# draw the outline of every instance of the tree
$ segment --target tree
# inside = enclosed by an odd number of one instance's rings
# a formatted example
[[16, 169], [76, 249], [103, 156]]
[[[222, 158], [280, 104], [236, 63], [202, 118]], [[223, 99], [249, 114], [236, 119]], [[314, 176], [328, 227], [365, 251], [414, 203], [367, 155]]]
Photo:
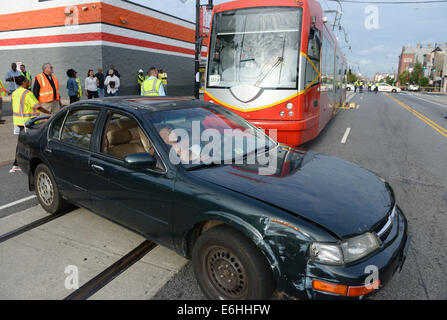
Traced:
[[393, 77], [387, 76], [385, 80], [386, 83], [390, 85], [393, 85], [394, 79]]
[[410, 83], [413, 84], [418, 84], [421, 76], [423, 72], [423, 67], [421, 63], [420, 62], [416, 62], [411, 73], [410, 78]]
[[410, 74], [406, 69], [405, 71], [400, 74], [399, 74], [398, 78], [401, 85], [406, 84], [409, 82], [410, 78]]
[[348, 72], [347, 77], [347, 81], [350, 83], [354, 83], [358, 79], [356, 74], [352, 73], [349, 74]]
[[421, 77], [419, 80], [419, 84], [421, 87], [425, 87], [428, 86], [429, 82], [429, 78], [425, 77]]

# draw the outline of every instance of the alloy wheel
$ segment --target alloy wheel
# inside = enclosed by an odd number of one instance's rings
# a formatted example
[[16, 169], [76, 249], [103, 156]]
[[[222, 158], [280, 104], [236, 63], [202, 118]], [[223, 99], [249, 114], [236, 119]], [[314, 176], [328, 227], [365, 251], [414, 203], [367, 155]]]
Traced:
[[37, 183], [38, 193], [40, 198], [43, 202], [45, 205], [50, 206], [52, 205], [54, 198], [54, 191], [52, 182], [49, 176], [44, 172], [40, 172], [38, 175], [37, 179]]

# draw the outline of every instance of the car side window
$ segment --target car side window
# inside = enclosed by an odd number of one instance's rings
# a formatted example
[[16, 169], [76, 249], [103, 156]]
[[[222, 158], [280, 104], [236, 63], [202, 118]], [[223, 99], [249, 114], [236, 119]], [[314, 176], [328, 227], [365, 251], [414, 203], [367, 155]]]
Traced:
[[63, 128], [60, 141], [77, 146], [84, 149], [89, 149], [92, 136], [95, 124], [100, 112], [99, 110], [89, 109], [78, 109], [76, 110], [72, 110], [68, 115]]
[[52, 122], [49, 132], [49, 139], [52, 139], [59, 140], [60, 136], [61, 128], [66, 115], [66, 112], [65, 112]]
[[159, 159], [151, 142], [146, 135], [135, 119], [123, 114], [113, 113], [108, 117], [105, 128], [101, 145], [101, 153], [103, 153], [120, 159], [124, 159], [129, 154], [147, 152], [154, 156], [157, 160], [157, 168], [163, 170], [164, 167]]

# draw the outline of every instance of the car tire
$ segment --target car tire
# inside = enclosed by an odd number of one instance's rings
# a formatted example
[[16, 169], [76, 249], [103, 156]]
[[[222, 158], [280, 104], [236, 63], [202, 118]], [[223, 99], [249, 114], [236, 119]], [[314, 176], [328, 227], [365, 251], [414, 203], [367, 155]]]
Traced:
[[62, 198], [60, 194], [56, 183], [52, 173], [50, 169], [45, 164], [41, 163], [36, 168], [34, 174], [34, 184], [38, 200], [44, 210], [51, 214], [55, 214], [67, 209], [70, 205], [67, 201]]
[[350, 87], [346, 87], [346, 88], [347, 91], [351, 91], [351, 88]]
[[275, 286], [275, 281], [270, 267], [267, 261], [256, 245], [237, 230], [225, 225], [220, 225], [203, 233], [198, 239], [193, 247], [192, 256], [192, 261], [195, 275], [202, 290], [208, 299], [219, 300], [240, 300], [247, 299], [252, 300], [271, 299]]
[[393, 89], [392, 92], [395, 93], [398, 91], [395, 89]]

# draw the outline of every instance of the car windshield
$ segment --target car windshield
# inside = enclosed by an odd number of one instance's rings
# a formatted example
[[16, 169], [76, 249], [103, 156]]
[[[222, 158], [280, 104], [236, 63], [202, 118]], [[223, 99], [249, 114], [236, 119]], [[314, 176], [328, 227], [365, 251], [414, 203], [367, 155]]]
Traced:
[[293, 7], [265, 7], [234, 10], [217, 13], [214, 18], [209, 61], [207, 87], [227, 88], [239, 85], [250, 85], [265, 88], [282, 88], [295, 89], [297, 85], [297, 77], [301, 16], [301, 9]]
[[264, 132], [233, 113], [221, 107], [212, 105], [196, 108], [179, 109], [156, 112], [146, 115], [147, 119], [152, 123], [164, 143], [169, 154], [169, 160], [174, 164], [182, 164], [188, 169], [198, 166], [221, 164], [242, 163], [253, 155], [254, 157], [277, 145], [277, 142], [267, 136]]

